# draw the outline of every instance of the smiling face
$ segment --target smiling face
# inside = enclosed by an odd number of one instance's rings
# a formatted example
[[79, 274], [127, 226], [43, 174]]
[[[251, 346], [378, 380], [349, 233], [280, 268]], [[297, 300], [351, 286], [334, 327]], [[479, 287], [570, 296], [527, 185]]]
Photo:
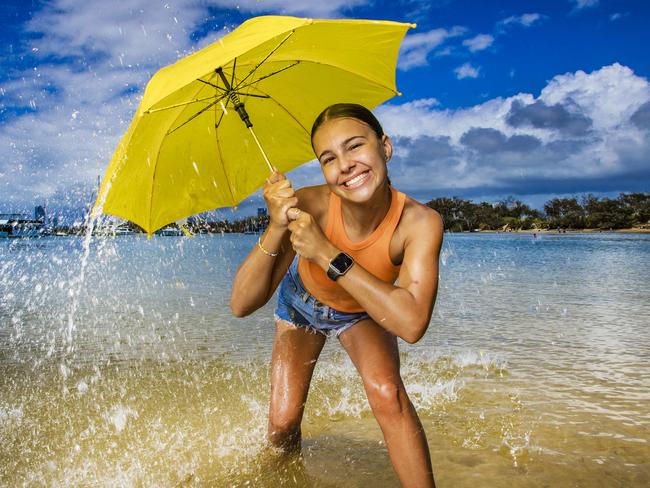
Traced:
[[370, 201], [378, 190], [382, 190], [388, 185], [386, 163], [392, 153], [392, 145], [389, 138], [385, 135], [378, 137], [375, 131], [366, 123], [354, 118], [341, 117], [328, 120], [321, 125], [314, 134], [312, 141], [315, 153], [320, 163], [326, 181], [331, 191], [344, 199], [352, 202], [361, 203]]

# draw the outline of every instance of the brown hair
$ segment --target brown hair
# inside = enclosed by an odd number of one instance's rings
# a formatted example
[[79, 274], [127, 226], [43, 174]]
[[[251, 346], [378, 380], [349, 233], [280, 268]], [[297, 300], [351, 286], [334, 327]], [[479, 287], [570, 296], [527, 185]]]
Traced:
[[380, 139], [385, 134], [379, 122], [372, 112], [362, 105], [350, 103], [338, 103], [328, 107], [320, 113], [314, 122], [311, 131], [311, 138], [313, 139], [314, 135], [319, 127], [324, 123], [329, 120], [340, 118], [351, 118], [359, 120], [369, 125]]
[[[380, 141], [384, 134], [383, 128], [378, 120], [371, 111], [362, 105], [351, 103], [338, 103], [330, 106], [321, 112], [314, 122], [311, 131], [312, 147], [314, 135], [320, 126], [329, 120], [340, 118], [353, 118], [365, 123], [374, 131]], [[387, 174], [386, 178], [389, 186], [392, 186], [390, 179]]]

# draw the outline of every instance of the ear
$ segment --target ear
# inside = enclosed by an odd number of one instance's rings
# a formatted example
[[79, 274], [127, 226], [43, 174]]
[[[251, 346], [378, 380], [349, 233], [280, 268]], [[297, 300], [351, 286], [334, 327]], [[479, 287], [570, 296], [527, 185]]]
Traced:
[[390, 137], [384, 134], [382, 137], [381, 142], [382, 147], [384, 152], [386, 164], [391, 159], [393, 152], [393, 146]]

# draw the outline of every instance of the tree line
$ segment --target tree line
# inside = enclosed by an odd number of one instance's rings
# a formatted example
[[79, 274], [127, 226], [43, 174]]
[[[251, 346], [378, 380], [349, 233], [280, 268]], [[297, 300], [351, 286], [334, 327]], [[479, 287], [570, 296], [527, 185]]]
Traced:
[[539, 229], [619, 229], [646, 226], [650, 223], [650, 193], [621, 193], [618, 198], [599, 198], [591, 194], [579, 198], [555, 198], [546, 202], [542, 211], [536, 210], [511, 196], [494, 204], [486, 202], [476, 203], [456, 197], [436, 198], [425, 204], [438, 211], [443, 217], [446, 230], [454, 231], [493, 230], [518, 229], [522, 230]]

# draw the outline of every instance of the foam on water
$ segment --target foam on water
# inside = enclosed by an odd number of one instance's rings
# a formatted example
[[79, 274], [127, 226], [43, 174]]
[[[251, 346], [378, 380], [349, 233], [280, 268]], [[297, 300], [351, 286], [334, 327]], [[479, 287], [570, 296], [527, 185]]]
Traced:
[[[256, 236], [198, 236], [193, 239], [123, 237], [88, 241], [72, 238], [0, 242], [0, 484], [197, 486], [206, 485], [297, 486], [290, 481], [306, 472], [317, 484], [394, 486], [395, 481], [357, 371], [335, 340], [327, 346], [315, 372], [304, 420], [306, 455], [302, 462], [280, 468], [267, 465], [272, 457], [265, 440], [268, 402], [268, 371], [273, 333], [272, 303], [247, 319], [233, 320], [227, 307], [229, 285], [236, 267]], [[586, 486], [617, 479], [627, 486], [641, 486], [650, 450], [645, 434], [648, 409], [647, 353], [641, 347], [647, 337], [647, 282], [607, 264], [607, 255], [572, 254], [559, 239], [534, 244], [475, 237], [463, 248], [462, 235], [456, 243], [447, 240], [439, 301], [427, 336], [416, 346], [401, 345], [404, 383], [425, 427], [443, 485], [473, 487], [478, 474], [490, 485], [518, 484], [524, 478], [530, 485], [573, 480]], [[615, 260], [641, 271], [647, 268], [646, 250]], [[87, 257], [80, 281], [80, 259]], [[626, 245], [643, 246], [643, 241], [631, 240]], [[349, 458], [352, 471], [340, 462]]]
[[[0, 410], [0, 437], [4, 440], [0, 455], [4, 461], [0, 479], [26, 483], [75, 484], [91, 481], [104, 485], [116, 483], [170, 485], [191, 476], [192, 483], [221, 480], [259, 479], [258, 461], [269, 449], [266, 440], [268, 397], [268, 363], [264, 360], [244, 363], [182, 361], [166, 363], [155, 362], [103, 364], [63, 367], [16, 368], [0, 384], [2, 392], [13, 384], [11, 393], [17, 404], [4, 404]], [[334, 422], [365, 421], [376, 429], [358, 374], [345, 354], [334, 348], [317, 366], [306, 414], [309, 429], [317, 431]], [[450, 356], [411, 354], [404, 356], [404, 377], [406, 386], [424, 421], [442, 415], [463, 396], [462, 389], [477, 364], [463, 365]], [[31, 454], [28, 464], [22, 460], [32, 445], [41, 443], [47, 438], [47, 448]]]

